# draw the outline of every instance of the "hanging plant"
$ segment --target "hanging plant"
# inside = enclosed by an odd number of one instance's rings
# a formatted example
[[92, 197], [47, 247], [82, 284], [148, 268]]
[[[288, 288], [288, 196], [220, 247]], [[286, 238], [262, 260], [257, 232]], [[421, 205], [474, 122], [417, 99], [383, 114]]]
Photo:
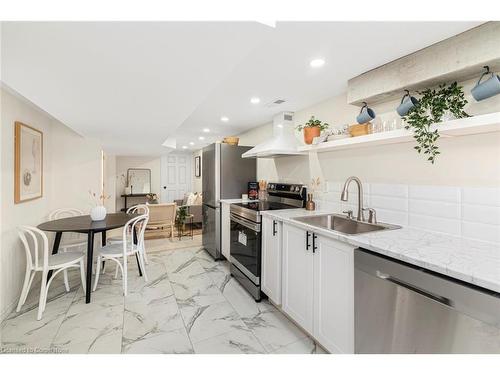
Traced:
[[412, 108], [407, 115], [402, 117], [406, 123], [405, 128], [413, 130], [415, 139], [418, 143], [414, 148], [417, 152], [427, 155], [427, 160], [434, 164], [436, 158], [440, 153], [436, 144], [439, 134], [437, 129], [432, 130], [431, 125], [442, 121], [443, 116], [447, 111], [456, 118], [470, 117], [463, 109], [468, 102], [464, 96], [463, 88], [455, 82], [448, 86], [445, 84], [439, 86], [438, 89], [427, 89], [418, 93], [423, 96], [419, 100], [419, 104]]

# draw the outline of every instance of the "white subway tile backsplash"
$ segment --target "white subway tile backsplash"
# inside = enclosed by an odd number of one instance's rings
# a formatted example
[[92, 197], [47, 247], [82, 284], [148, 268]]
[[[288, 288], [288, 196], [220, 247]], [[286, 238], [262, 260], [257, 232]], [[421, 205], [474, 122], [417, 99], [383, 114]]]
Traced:
[[[424, 186], [397, 184], [369, 183], [363, 183], [364, 193], [364, 206], [375, 208], [377, 212], [377, 220], [384, 222], [417, 228], [486, 241], [500, 243], [500, 188], [465, 188], [445, 186]], [[356, 216], [357, 210], [357, 188], [355, 184], [350, 185], [348, 202], [341, 202], [340, 195], [344, 182], [330, 182], [326, 184], [326, 191], [318, 197], [318, 208], [339, 213], [346, 210], [353, 210]]]
[[459, 236], [461, 232], [461, 224], [459, 220], [450, 219], [446, 218], [441, 218], [424, 215], [410, 214], [409, 215], [409, 226], [428, 230], [438, 232]]
[[476, 205], [462, 204], [462, 220], [472, 222], [496, 225], [500, 225], [500, 207], [494, 206]]
[[462, 188], [462, 204], [471, 204], [484, 205], [495, 206], [500, 207], [500, 188]]
[[409, 198], [414, 199], [419, 199], [436, 201], [456, 203], [460, 203], [460, 188], [455, 187], [435, 186], [413, 185], [409, 185]]
[[421, 200], [413, 199], [409, 199], [409, 212], [412, 214], [417, 214], [429, 216], [445, 218], [449, 218], [459, 220], [460, 218], [460, 205], [457, 203], [452, 203], [436, 201]]
[[376, 209], [377, 215], [377, 221], [382, 222], [404, 226], [408, 226], [408, 213], [406, 212], [392, 210], [382, 209]]
[[343, 186], [341, 182], [330, 181], [326, 181], [326, 190], [329, 192], [333, 192], [331, 191], [337, 192], [341, 192]]
[[478, 223], [463, 221], [462, 224], [462, 236], [466, 238], [474, 239], [479, 240], [500, 243], [500, 227], [497, 225], [493, 225]]
[[407, 212], [408, 210], [408, 200], [403, 198], [383, 197], [385, 196], [372, 195], [370, 198], [370, 203], [372, 208], [379, 209], [387, 209], [400, 211]]
[[382, 196], [391, 197], [408, 198], [408, 186], [400, 184], [388, 184], [372, 183], [370, 185], [371, 189], [370, 191], [371, 195], [375, 195]]

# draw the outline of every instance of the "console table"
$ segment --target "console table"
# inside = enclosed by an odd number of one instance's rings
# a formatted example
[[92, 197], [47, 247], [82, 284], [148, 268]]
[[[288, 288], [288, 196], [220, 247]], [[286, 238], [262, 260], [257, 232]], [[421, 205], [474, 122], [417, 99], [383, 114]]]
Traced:
[[148, 193], [140, 193], [136, 194], [122, 194], [121, 197], [124, 198], [124, 208], [121, 209], [121, 211], [127, 211], [128, 207], [127, 203], [127, 199], [131, 198], [146, 197]]

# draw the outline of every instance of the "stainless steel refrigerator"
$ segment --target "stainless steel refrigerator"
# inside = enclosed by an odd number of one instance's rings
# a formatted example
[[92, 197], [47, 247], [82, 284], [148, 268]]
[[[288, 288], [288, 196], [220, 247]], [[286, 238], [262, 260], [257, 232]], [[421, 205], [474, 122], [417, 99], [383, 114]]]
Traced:
[[241, 198], [242, 194], [247, 193], [248, 181], [256, 181], [256, 159], [250, 158], [242, 158], [241, 155], [252, 147], [236, 146], [220, 143], [216, 143], [205, 147], [202, 151], [202, 179], [203, 201], [202, 209], [203, 221], [202, 243], [204, 248], [216, 259], [221, 259], [221, 224], [220, 199], [228, 199]]

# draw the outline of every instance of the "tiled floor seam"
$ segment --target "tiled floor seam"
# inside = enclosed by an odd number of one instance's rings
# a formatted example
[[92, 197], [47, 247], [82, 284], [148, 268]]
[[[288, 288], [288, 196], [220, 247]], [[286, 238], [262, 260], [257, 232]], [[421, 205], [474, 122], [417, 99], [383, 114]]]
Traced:
[[50, 343], [49, 348], [53, 348], [55, 344], [55, 341], [58, 335], [63, 324], [67, 317], [67, 315], [70, 309], [77, 297], [79, 291], [82, 286], [80, 286], [77, 290], [73, 292], [74, 294], [70, 304], [69, 303], [63, 318], [58, 326], [55, 334], [52, 339]]
[[[192, 351], [196, 354], [195, 351], [191, 338], [187, 330], [186, 322], [185, 321], [180, 309], [177, 298], [175, 294], [175, 291], [172, 290], [172, 292], [177, 308], [178, 313], [183, 323], [183, 327], [187, 337], [191, 346]], [[163, 259], [162, 260], [163, 265], [165, 268], [165, 272], [166, 272], [169, 283], [171, 283], [170, 276], [169, 278], [169, 273]]]
[[[222, 295], [226, 301], [233, 309], [238, 315], [238, 316], [243, 323], [247, 329], [252, 335], [256, 340], [262, 347], [264, 349], [265, 353], [269, 353], [266, 348], [265, 346], [254, 333], [237, 311], [235, 307], [225, 295], [221, 292]], [[215, 285], [215, 281], [210, 275], [210, 273], [208, 273], [209, 276], [212, 281]]]

